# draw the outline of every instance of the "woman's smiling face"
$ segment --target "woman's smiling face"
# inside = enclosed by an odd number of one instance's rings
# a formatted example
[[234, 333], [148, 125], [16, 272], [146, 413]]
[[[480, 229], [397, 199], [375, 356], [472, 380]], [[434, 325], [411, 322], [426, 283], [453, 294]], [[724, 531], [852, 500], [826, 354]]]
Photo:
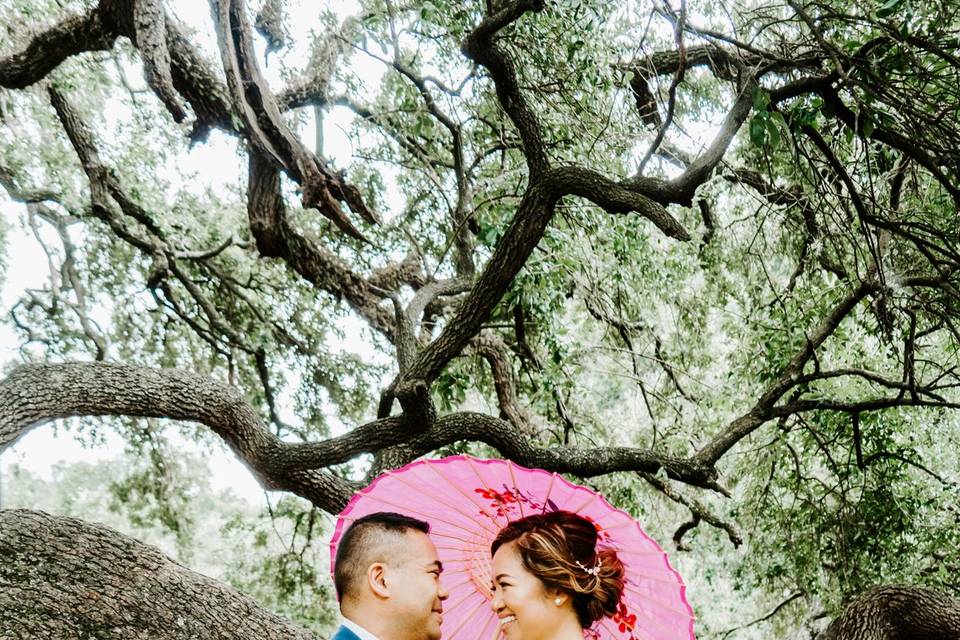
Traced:
[[556, 605], [553, 600], [556, 594], [548, 593], [540, 579], [535, 576], [524, 567], [515, 543], [511, 542], [500, 547], [492, 558], [493, 592], [492, 609], [500, 619], [501, 629], [507, 640], [535, 640], [552, 638], [554, 631], [561, 622], [561, 608]]

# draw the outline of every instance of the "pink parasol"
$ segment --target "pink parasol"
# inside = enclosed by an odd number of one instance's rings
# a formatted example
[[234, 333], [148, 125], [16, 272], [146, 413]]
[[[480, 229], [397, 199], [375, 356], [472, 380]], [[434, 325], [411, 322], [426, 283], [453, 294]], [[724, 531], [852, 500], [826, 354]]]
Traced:
[[498, 531], [509, 522], [531, 514], [559, 510], [572, 511], [592, 521], [598, 530], [598, 545], [616, 550], [627, 568], [627, 584], [618, 614], [601, 620], [584, 633], [586, 638], [625, 640], [693, 640], [693, 614], [685, 594], [685, 587], [679, 574], [671, 567], [663, 549], [647, 535], [629, 514], [612, 506], [599, 493], [571, 483], [555, 473], [521, 467], [509, 461], [479, 459], [468, 456], [453, 456], [438, 460], [418, 460], [398, 470], [386, 472], [352, 498], [339, 517], [331, 543], [331, 572], [338, 542], [351, 521], [377, 511], [395, 511], [427, 521], [444, 568], [442, 579], [451, 597], [444, 603], [443, 640], [471, 640], [493, 638], [499, 623], [491, 608], [490, 546]]

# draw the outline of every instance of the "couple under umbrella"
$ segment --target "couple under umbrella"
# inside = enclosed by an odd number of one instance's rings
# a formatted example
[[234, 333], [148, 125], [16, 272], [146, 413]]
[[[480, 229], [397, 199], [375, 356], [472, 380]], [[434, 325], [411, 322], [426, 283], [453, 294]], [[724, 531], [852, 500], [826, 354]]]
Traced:
[[561, 640], [694, 640], [693, 616], [680, 575], [670, 566], [665, 553], [628, 514], [611, 506], [601, 495], [546, 471], [526, 469], [507, 461], [454, 456], [438, 460], [422, 460], [383, 475], [354, 497], [340, 515], [331, 544], [331, 566], [344, 623], [332, 640]]

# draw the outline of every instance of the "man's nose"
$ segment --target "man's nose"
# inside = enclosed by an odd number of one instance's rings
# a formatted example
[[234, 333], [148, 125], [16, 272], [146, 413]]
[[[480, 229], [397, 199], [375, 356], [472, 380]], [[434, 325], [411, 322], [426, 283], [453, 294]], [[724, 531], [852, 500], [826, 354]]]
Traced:
[[441, 601], [446, 600], [449, 596], [449, 591], [445, 588], [441, 582], [438, 588], [437, 596]]

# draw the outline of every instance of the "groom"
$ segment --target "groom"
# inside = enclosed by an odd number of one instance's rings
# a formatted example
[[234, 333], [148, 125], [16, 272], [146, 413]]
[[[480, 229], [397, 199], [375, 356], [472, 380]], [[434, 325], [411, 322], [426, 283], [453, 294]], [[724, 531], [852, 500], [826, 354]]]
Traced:
[[334, 582], [344, 622], [330, 640], [439, 640], [441, 635], [442, 603], [448, 596], [439, 579], [442, 569], [435, 547], [428, 536], [429, 523], [392, 512], [377, 512], [355, 520], [341, 538], [335, 558]]

